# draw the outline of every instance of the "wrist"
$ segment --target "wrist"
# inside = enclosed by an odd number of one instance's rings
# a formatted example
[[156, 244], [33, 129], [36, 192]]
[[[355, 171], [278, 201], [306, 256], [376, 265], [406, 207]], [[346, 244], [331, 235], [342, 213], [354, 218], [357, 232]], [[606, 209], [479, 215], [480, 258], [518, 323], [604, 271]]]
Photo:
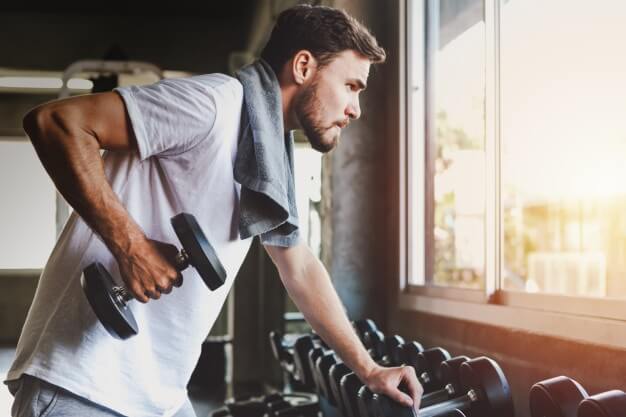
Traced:
[[367, 382], [380, 366], [367, 354], [367, 358], [361, 366], [356, 367], [355, 373], [363, 383], [367, 384]]
[[119, 221], [114, 221], [110, 223], [109, 227], [105, 227], [101, 236], [108, 248], [115, 257], [132, 255], [135, 252], [144, 244], [148, 242], [148, 238], [138, 225], [127, 215], [120, 218]]

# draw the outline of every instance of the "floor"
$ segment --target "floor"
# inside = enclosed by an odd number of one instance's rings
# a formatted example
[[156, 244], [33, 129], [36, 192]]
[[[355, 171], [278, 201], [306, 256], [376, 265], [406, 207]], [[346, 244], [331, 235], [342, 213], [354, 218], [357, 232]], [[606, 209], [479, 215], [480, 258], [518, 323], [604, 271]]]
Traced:
[[[189, 395], [196, 413], [198, 417], [208, 417], [212, 411], [220, 407], [222, 403], [222, 399], [210, 395], [204, 390], [198, 387], [189, 387]], [[16, 348], [9, 346], [4, 346], [0, 348], [0, 381], [4, 380], [12, 362]], [[9, 416], [12, 402], [12, 397], [4, 384], [0, 384], [0, 416]]]

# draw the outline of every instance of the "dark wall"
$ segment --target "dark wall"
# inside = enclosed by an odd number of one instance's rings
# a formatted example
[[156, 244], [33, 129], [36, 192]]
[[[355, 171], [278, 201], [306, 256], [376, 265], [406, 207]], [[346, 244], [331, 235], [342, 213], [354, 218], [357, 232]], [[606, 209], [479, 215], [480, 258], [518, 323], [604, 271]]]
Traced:
[[87, 59], [101, 59], [112, 45], [119, 44], [131, 60], [148, 61], [168, 70], [181, 70], [200, 73], [207, 72], [226, 71], [228, 54], [233, 50], [243, 48], [248, 29], [247, 18], [243, 16], [180, 15], [133, 15], [129, 16], [109, 14], [0, 12], [0, 67], [22, 68], [46, 70], [62, 70], [76, 60]]
[[[394, 168], [392, 160], [396, 139], [390, 133], [386, 113], [390, 76], [394, 71], [393, 65], [372, 66], [367, 88], [361, 95], [362, 116], [359, 120], [351, 124], [342, 135], [339, 145], [330, 156], [331, 178], [327, 182], [324, 198], [331, 198], [329, 214], [324, 221], [332, 223], [331, 247], [331, 274], [334, 284], [348, 311], [350, 318], [371, 317], [381, 323], [385, 321], [386, 305], [384, 301], [385, 281], [390, 278], [388, 263], [394, 248], [394, 238], [388, 224], [393, 220]], [[390, 33], [387, 29], [391, 11], [386, 1], [336, 1], [334, 6], [344, 8], [369, 27], [383, 47], [387, 47]]]

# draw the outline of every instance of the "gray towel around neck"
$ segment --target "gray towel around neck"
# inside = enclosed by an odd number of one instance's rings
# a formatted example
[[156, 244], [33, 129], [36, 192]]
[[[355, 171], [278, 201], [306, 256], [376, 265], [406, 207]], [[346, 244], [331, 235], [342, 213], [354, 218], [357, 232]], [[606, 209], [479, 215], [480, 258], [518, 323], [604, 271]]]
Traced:
[[243, 85], [244, 107], [242, 112], [241, 129], [234, 169], [235, 180], [241, 185], [239, 233], [242, 239], [259, 235], [263, 244], [288, 247], [296, 244], [299, 236], [296, 204], [293, 159], [293, 132], [284, 133], [280, 87], [275, 74], [267, 62], [260, 59], [236, 72], [236, 76]]

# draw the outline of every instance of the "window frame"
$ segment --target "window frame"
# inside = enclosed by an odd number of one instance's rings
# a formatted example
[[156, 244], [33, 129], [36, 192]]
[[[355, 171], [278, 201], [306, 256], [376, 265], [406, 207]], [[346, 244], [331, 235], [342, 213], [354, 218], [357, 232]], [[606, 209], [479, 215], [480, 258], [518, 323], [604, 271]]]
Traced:
[[[401, 53], [399, 63], [400, 89], [399, 96], [401, 137], [399, 149], [400, 189], [400, 240], [398, 305], [401, 309], [427, 313], [530, 331], [571, 339], [626, 348], [626, 335], [616, 335], [615, 332], [626, 333], [626, 299], [562, 295], [504, 290], [501, 286], [501, 272], [503, 267], [500, 192], [501, 117], [500, 112], [500, 0], [484, 0], [486, 38], [485, 143], [485, 192], [486, 198], [485, 221], [485, 285], [483, 290], [428, 285], [425, 259], [430, 255], [426, 240], [426, 205], [424, 195], [428, 186], [425, 174], [422, 183], [414, 183], [417, 173], [426, 171], [425, 149], [429, 134], [427, 124], [428, 98], [426, 50], [426, 0], [406, 0], [400, 3], [399, 45]], [[420, 69], [411, 68], [412, 50], [417, 42]], [[414, 80], [416, 73], [423, 76]], [[410, 20], [417, 17], [417, 24]]]

